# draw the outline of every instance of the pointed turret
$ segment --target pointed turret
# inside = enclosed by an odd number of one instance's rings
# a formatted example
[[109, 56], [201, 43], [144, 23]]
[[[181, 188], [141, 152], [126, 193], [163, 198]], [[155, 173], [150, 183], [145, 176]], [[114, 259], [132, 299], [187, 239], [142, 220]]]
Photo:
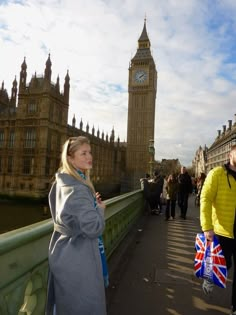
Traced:
[[7, 91], [4, 86], [4, 81], [2, 81], [2, 86], [0, 92], [0, 100], [2, 103], [6, 105], [9, 104], [9, 99]]
[[80, 126], [80, 130], [84, 129], [83, 128], [83, 122], [81, 117]]
[[17, 89], [17, 84], [16, 77], [15, 78], [12, 85], [11, 100], [11, 104], [12, 106], [16, 106]]
[[75, 127], [76, 123], [75, 113], [72, 120], [72, 126]]
[[27, 72], [27, 68], [26, 59], [24, 56], [24, 60], [21, 66], [20, 78], [20, 82], [19, 87], [20, 90], [25, 88], [26, 86]]
[[89, 133], [89, 126], [88, 121], [86, 127], [86, 132]]
[[70, 85], [69, 81], [70, 82], [69, 72], [67, 69], [67, 73], [65, 78], [64, 89], [64, 97], [67, 104], [69, 104], [69, 97]]
[[1, 100], [4, 94], [4, 81], [2, 81], [2, 83], [0, 93], [0, 98]]
[[144, 26], [140, 37], [138, 41], [139, 45], [141, 43], [147, 42], [149, 48], [150, 46], [150, 42], [147, 34], [146, 25], [146, 17], [144, 21]]
[[48, 58], [46, 62], [45, 72], [44, 73], [44, 77], [47, 81], [51, 82], [51, 76], [52, 72], [51, 68], [52, 64], [50, 59], [50, 55], [49, 53]]
[[60, 92], [60, 82], [59, 75], [58, 75], [56, 84], [55, 88], [56, 87], [57, 92]]
[[152, 58], [150, 49], [151, 45], [149, 38], [147, 34], [146, 23], [146, 19], [145, 17], [143, 29], [138, 41], [138, 48], [136, 53], [133, 59], [131, 60], [140, 59]]
[[110, 142], [114, 142], [115, 138], [114, 126], [111, 132], [110, 141]]

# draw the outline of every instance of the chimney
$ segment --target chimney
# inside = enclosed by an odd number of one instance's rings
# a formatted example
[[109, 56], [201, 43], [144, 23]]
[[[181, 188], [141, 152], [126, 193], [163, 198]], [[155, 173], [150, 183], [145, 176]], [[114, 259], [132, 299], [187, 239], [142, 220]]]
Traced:
[[218, 136], [219, 138], [221, 134], [221, 130], [217, 130], [218, 132]]
[[226, 129], [226, 125], [223, 125], [223, 133], [225, 133]]
[[232, 120], [228, 120], [228, 130], [231, 130], [232, 126]]

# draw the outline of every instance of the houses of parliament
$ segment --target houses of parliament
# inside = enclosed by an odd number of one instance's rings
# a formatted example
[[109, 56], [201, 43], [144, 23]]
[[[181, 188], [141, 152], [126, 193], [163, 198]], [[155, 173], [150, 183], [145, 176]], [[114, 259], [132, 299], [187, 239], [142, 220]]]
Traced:
[[63, 144], [68, 137], [81, 135], [86, 136], [90, 139], [93, 157], [93, 167], [91, 178], [97, 191], [110, 194], [121, 191], [130, 191], [140, 187], [139, 179], [149, 170], [150, 153], [149, 146], [150, 140], [154, 139], [155, 119], [155, 106], [157, 83], [157, 72], [150, 48], [151, 44], [147, 33], [145, 20], [142, 32], [138, 40], [138, 45], [136, 53], [130, 61], [128, 87], [128, 106], [127, 143], [122, 143], [115, 136], [114, 128], [109, 135], [84, 125], [82, 119], [77, 128], [75, 115], [70, 125], [68, 121], [70, 86], [69, 72], [65, 74], [62, 90], [59, 75], [55, 83], [52, 82], [52, 62], [49, 54], [46, 62], [43, 76], [33, 75], [28, 83], [27, 78], [27, 66], [26, 59], [23, 60], [20, 71], [19, 82], [15, 78], [13, 82], [10, 97], [4, 86], [3, 82], [0, 91], [0, 192], [1, 196], [20, 197], [28, 197], [38, 199], [43, 198], [47, 195], [55, 173], [59, 167], [61, 150]]

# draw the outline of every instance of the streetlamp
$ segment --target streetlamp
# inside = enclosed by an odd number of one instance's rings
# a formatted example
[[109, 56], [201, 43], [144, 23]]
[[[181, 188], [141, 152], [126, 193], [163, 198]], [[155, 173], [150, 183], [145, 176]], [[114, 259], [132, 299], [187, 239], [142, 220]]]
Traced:
[[151, 139], [149, 141], [149, 148], [148, 146], [149, 150], [150, 158], [149, 164], [150, 176], [154, 175], [153, 174], [153, 170], [154, 160], [155, 152], [154, 141], [155, 140]]

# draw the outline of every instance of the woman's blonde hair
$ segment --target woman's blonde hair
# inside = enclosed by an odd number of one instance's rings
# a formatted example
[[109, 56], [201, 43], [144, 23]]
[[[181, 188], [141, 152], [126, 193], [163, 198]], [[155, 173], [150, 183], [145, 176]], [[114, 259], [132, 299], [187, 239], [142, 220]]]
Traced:
[[61, 165], [58, 171], [60, 173], [65, 173], [70, 175], [86, 184], [88, 186], [89, 186], [93, 193], [95, 193], [95, 190], [93, 185], [90, 179], [90, 171], [88, 170], [85, 171], [85, 175], [86, 179], [83, 179], [81, 176], [73, 166], [68, 158], [68, 156], [69, 156], [73, 157], [75, 153], [82, 145], [86, 144], [90, 145], [90, 142], [88, 138], [83, 136], [80, 136], [76, 137], [71, 137], [67, 139], [63, 146], [62, 150], [61, 159]]

